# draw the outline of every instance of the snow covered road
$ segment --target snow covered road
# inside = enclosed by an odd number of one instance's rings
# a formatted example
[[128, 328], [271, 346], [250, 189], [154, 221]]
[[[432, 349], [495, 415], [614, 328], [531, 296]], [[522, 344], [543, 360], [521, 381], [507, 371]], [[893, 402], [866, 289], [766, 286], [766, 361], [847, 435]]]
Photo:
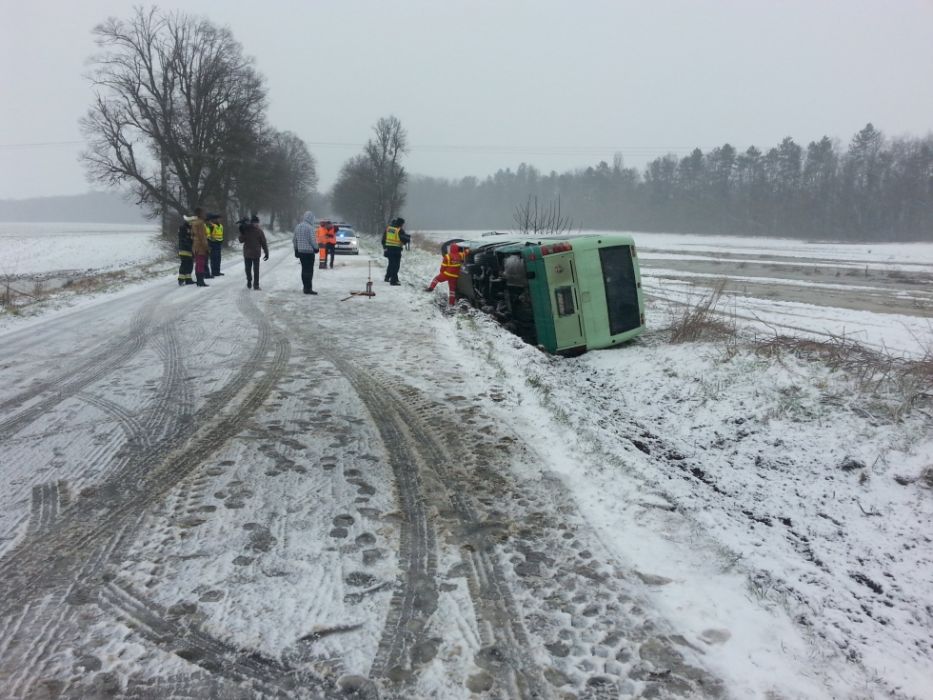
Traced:
[[365, 284], [366, 261], [338, 259], [337, 270], [316, 271], [317, 298], [300, 294], [297, 265], [285, 246], [262, 269], [262, 292], [246, 290], [236, 259], [208, 289], [179, 288], [170, 280], [5, 335], [0, 461], [5, 486], [0, 513], [0, 685], [7, 697], [173, 696], [404, 697], [557, 697], [564, 691], [608, 698], [636, 692], [722, 694], [722, 683], [704, 669], [698, 652], [666, 634], [668, 627], [604, 550], [560, 481], [548, 476], [544, 459], [488, 410], [489, 396], [463, 396], [463, 375], [445, 345], [450, 322], [412, 289], [377, 285], [377, 297], [340, 300]]
[[[866, 380], [789, 351], [768, 356], [739, 340], [671, 345], [660, 327], [677, 308], [666, 272], [647, 270], [649, 332], [633, 344], [576, 358], [555, 358], [530, 347], [474, 309], [441, 312], [442, 295], [420, 291], [436, 271], [437, 254], [416, 250], [404, 255], [401, 288], [382, 283], [382, 258], [338, 257], [335, 270], [315, 271], [316, 296], [301, 295], [298, 264], [282, 240], [262, 268], [262, 292], [248, 290], [235, 252], [209, 288], [177, 287], [172, 274], [37, 318], [7, 320], [0, 374], [0, 693], [3, 697], [592, 698], [665, 697], [838, 698], [925, 698], [933, 643], [933, 571], [928, 526], [933, 520], [933, 433], [927, 384], [882, 382], [870, 392]], [[855, 329], [890, 340], [915, 319], [921, 325], [898, 336], [925, 344], [926, 303], [871, 315], [827, 304], [803, 313], [813, 334]], [[735, 295], [729, 301], [733, 318], [761, 318], [786, 330], [802, 324], [785, 301]], [[364, 288], [371, 259], [376, 297], [350, 296]]]

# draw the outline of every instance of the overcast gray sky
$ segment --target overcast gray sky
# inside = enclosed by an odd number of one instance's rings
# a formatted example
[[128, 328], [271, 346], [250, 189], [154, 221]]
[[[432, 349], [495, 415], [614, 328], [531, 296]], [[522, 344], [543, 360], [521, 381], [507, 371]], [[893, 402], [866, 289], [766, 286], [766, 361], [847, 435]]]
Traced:
[[[301, 135], [317, 159], [322, 189], [331, 186], [342, 163], [360, 150], [378, 117], [396, 114], [408, 132], [412, 149], [406, 161], [410, 172], [448, 177], [483, 176], [524, 161], [547, 171], [584, 167], [622, 152], [627, 164], [641, 166], [655, 156], [723, 145], [771, 147], [788, 135], [803, 145], [826, 134], [845, 142], [870, 120], [888, 136], [929, 134], [933, 123], [933, 0], [473, 0], [266, 0], [232, 4], [225, 0], [170, 0], [157, 5], [204, 16], [230, 28], [267, 79], [271, 125]], [[0, 0], [4, 37], [0, 45], [0, 199], [84, 192], [91, 189], [76, 158], [81, 148], [78, 121], [91, 101], [85, 61], [94, 51], [91, 27], [108, 16], [129, 17], [133, 3], [113, 0]]]

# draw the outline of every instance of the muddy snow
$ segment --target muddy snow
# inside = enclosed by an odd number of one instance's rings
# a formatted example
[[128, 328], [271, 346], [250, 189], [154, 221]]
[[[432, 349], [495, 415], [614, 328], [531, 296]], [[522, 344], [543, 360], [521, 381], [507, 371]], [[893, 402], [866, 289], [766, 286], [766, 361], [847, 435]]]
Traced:
[[[628, 346], [568, 359], [543, 355], [468, 306], [444, 310], [445, 293], [422, 292], [440, 260], [426, 248], [405, 253], [399, 288], [383, 283], [382, 257], [369, 239], [361, 256], [338, 256], [334, 269], [314, 271], [317, 296], [304, 295], [288, 237], [277, 237], [261, 272], [262, 291], [247, 290], [237, 250], [225, 251], [224, 276], [207, 281], [210, 288], [178, 287], [169, 262], [151, 280], [87, 297], [61, 296], [1, 319], [0, 407], [0, 688], [4, 697], [165, 697], [570, 698], [673, 697], [797, 698], [930, 697], [933, 615], [931, 407], [929, 385], [878, 383], [789, 343], [761, 344], [774, 335], [852, 340], [917, 363], [931, 348], [933, 246], [843, 246], [637, 234], [650, 331]], [[737, 330], [732, 337], [673, 346], [664, 326], [723, 277], [728, 279], [717, 313]], [[376, 296], [356, 296], [372, 274]], [[419, 240], [444, 240], [446, 232], [420, 232]]]

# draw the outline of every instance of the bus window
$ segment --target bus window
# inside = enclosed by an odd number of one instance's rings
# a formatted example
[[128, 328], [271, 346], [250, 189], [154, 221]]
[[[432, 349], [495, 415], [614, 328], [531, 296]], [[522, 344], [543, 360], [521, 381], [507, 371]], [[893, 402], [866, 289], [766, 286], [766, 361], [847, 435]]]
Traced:
[[611, 336], [640, 327], [641, 323], [637, 287], [630, 246], [622, 245], [602, 248], [598, 251], [602, 267]]

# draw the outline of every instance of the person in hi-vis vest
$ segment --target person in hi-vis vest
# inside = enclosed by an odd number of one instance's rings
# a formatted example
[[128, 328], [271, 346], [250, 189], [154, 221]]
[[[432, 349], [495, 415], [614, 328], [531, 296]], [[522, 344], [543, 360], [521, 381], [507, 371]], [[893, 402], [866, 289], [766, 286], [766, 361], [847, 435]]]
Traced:
[[463, 260], [463, 252], [457, 242], [452, 242], [447, 251], [443, 256], [439, 273], [430, 283], [425, 289], [425, 291], [433, 291], [437, 284], [445, 282], [448, 284], [448, 302], [452, 307], [456, 302], [456, 290], [457, 282], [459, 278]]
[[207, 234], [209, 246], [209, 268], [210, 276], [215, 277], [223, 276], [221, 269], [221, 260], [224, 236], [224, 228], [221, 222], [221, 215], [216, 213], [209, 213], [207, 219]]
[[328, 231], [329, 221], [321, 219], [316, 230], [316, 243], [320, 254], [319, 263], [320, 269], [326, 269], [326, 246]]
[[401, 216], [392, 220], [383, 233], [381, 241], [385, 256], [388, 261], [385, 280], [393, 286], [400, 286], [398, 275], [403, 247], [410, 242], [411, 238], [403, 228], [405, 221]]
[[330, 262], [330, 268], [333, 268], [336, 245], [336, 233], [338, 228], [333, 222], [324, 222], [323, 238], [319, 228], [319, 233], [318, 237], [320, 268], [327, 269], [327, 261], [329, 256]]

